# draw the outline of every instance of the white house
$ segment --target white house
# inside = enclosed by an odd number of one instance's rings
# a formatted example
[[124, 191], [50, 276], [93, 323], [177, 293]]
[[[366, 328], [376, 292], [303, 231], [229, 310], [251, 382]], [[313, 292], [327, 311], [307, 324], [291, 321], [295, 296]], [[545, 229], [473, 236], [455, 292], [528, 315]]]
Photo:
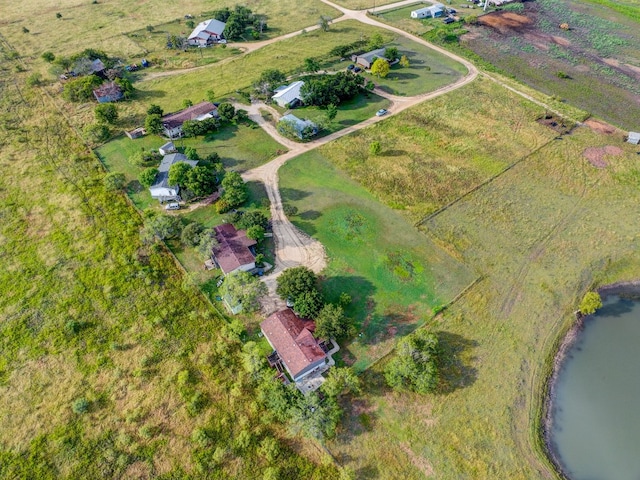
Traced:
[[283, 86], [276, 89], [275, 93], [272, 97], [272, 100], [281, 107], [286, 108], [290, 106], [292, 102], [296, 101], [301, 102], [302, 100], [300, 94], [301, 87], [304, 85], [304, 81], [296, 81], [287, 86]]
[[425, 7], [411, 12], [410, 16], [415, 19], [430, 18], [434, 18], [441, 17], [445, 15], [445, 5], [438, 3], [429, 7]]
[[169, 114], [162, 117], [163, 130], [163, 134], [167, 137], [171, 139], [183, 137], [182, 126], [185, 121], [200, 121], [214, 117], [218, 117], [217, 108], [212, 102], [204, 101], [180, 111]]
[[223, 34], [226, 24], [215, 19], [209, 19], [198, 24], [188, 38], [189, 45], [198, 46], [205, 46], [219, 41], [223, 38]]
[[184, 162], [188, 164], [192, 167], [196, 166], [198, 162], [193, 160], [189, 160], [184, 154], [178, 153], [174, 153], [164, 156], [158, 168], [158, 173], [156, 177], [154, 185], [149, 188], [152, 198], [156, 199], [162, 202], [179, 200], [179, 186], [170, 186], [168, 180], [169, 170], [172, 165], [179, 162]]

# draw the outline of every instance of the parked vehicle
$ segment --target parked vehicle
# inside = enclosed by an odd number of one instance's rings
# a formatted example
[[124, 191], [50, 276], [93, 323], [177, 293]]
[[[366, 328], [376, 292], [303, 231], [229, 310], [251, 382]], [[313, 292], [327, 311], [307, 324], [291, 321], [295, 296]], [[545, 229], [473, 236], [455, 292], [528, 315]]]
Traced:
[[360, 67], [356, 66], [353, 70], [354, 73], [358, 73], [362, 71], [362, 69]]
[[355, 66], [354, 64], [351, 64], [347, 66], [347, 70], [354, 70]]
[[381, 109], [376, 112], [376, 116], [380, 117], [385, 115], [389, 112], [388, 111], [387, 109]]
[[171, 202], [173, 203], [170, 203], [165, 206], [165, 210], [179, 210], [180, 208], [180, 204], [176, 202]]
[[445, 24], [450, 24], [455, 22], [455, 19], [451, 17], [448, 17], [443, 20], [444, 25]]

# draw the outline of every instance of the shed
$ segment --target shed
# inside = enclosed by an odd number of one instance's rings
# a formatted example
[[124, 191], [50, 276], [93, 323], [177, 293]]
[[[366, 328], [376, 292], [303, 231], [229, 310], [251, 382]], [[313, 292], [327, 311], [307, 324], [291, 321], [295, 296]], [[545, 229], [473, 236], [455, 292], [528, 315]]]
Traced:
[[174, 144], [170, 141], [161, 146], [158, 150], [160, 154], [164, 156], [172, 153], [176, 153], [177, 151]]
[[445, 5], [438, 3], [428, 7], [426, 7], [412, 11], [410, 15], [411, 17], [416, 19], [429, 18], [435, 18], [444, 16], [445, 12]]
[[630, 131], [628, 135], [627, 142], [633, 144], [637, 145], [640, 144], [640, 133], [636, 132], [632, 132]]
[[386, 48], [381, 48], [356, 56], [354, 61], [365, 68], [370, 69], [373, 63], [376, 58], [385, 58]]
[[[288, 114], [281, 117], [279, 124], [283, 122], [291, 125], [300, 139], [308, 138], [309, 137], [314, 136], [318, 133], [318, 129], [317, 125], [313, 122], [309, 120], [304, 120], [299, 118], [292, 114]], [[278, 130], [282, 132], [282, 127], [281, 129], [279, 125]]]
[[124, 95], [121, 88], [114, 82], [108, 82], [101, 85], [97, 88], [92, 91], [98, 103], [105, 103], [114, 102], [122, 99]]
[[302, 101], [300, 93], [301, 88], [305, 83], [302, 81], [296, 81], [287, 86], [284, 86], [277, 89], [275, 94], [272, 96], [272, 100], [281, 107], [286, 108], [297, 101]]

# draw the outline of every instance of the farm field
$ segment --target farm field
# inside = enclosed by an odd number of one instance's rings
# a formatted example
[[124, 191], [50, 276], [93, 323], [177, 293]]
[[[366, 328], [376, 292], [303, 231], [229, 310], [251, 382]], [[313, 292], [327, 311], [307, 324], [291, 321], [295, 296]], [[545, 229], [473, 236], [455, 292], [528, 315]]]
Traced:
[[350, 404], [350, 414], [338, 439], [328, 445], [333, 454], [368, 478], [420, 478], [429, 473], [445, 479], [474, 478], [501, 478], [528, 479], [551, 478], [537, 442], [543, 383], [559, 335], [572, 323], [574, 309], [584, 292], [595, 284], [635, 279], [640, 275], [640, 262], [635, 254], [640, 246], [635, 220], [640, 214], [638, 195], [640, 176], [635, 148], [621, 141], [621, 132], [605, 134], [581, 126], [560, 140], [549, 142], [518, 165], [420, 227], [436, 244], [449, 245], [453, 254], [484, 279], [428, 325], [434, 331], [441, 332], [454, 359], [443, 368], [442, 394], [427, 397], [395, 394], [385, 386], [380, 364], [365, 372], [366, 394]]
[[[260, 71], [255, 69], [255, 65], [267, 65], [271, 68], [278, 69], [287, 74], [298, 73], [302, 66], [304, 58], [312, 55], [321, 61], [334, 60], [327, 54], [334, 46], [348, 44], [360, 40], [362, 36], [370, 36], [379, 32], [387, 42], [394, 37], [389, 33], [383, 30], [366, 26], [354, 21], [344, 21], [331, 25], [329, 32], [313, 31], [269, 45], [241, 57], [230, 59], [221, 69], [213, 66], [197, 71], [178, 76], [167, 77], [136, 83], [136, 88], [168, 111], [180, 108], [182, 98], [200, 99], [204, 97], [207, 90], [214, 88], [217, 97], [233, 96], [237, 91], [250, 87], [260, 77]], [[181, 92], [180, 97], [168, 96], [167, 92]]]
[[355, 341], [343, 347], [342, 357], [344, 362], [361, 371], [389, 351], [396, 336], [408, 333], [431, 317], [433, 309], [449, 301], [475, 278], [472, 273], [418, 232], [398, 213], [380, 204], [360, 186], [330, 164], [315, 150], [288, 162], [280, 171], [280, 188], [283, 202], [297, 208], [299, 213], [291, 218], [293, 223], [325, 246], [330, 262], [325, 272], [325, 295], [334, 302], [343, 290], [348, 292], [354, 300], [347, 312], [355, 321], [358, 331]]
[[[635, 129], [640, 122], [640, 105], [636, 102], [640, 91], [640, 65], [637, 55], [637, 46], [640, 42], [639, 23], [622, 14], [587, 2], [541, 0], [520, 4], [521, 11], [501, 11], [480, 17], [479, 25], [469, 27], [470, 32], [461, 38], [463, 44], [485, 59], [519, 80], [547, 94], [556, 96], [624, 129]], [[570, 30], [559, 29], [559, 23], [569, 23]]]
[[[454, 92], [418, 106], [321, 148], [322, 154], [372, 192], [377, 198], [393, 208], [403, 211], [411, 221], [417, 221], [457, 198], [556, 137], [557, 132], [534, 121], [545, 114], [542, 108], [530, 103], [483, 78]], [[370, 152], [370, 145], [379, 141], [382, 150], [376, 156]], [[494, 95], [497, 88], [501, 95]]]
[[[0, 122], [0, 161], [4, 174], [0, 180], [0, 238], [2, 265], [0, 279], [0, 477], [44, 479], [184, 477], [192, 472], [200, 478], [260, 478], [269, 468], [302, 478], [328, 478], [336, 474], [333, 465], [323, 464], [313, 451], [301, 453], [310, 445], [303, 439], [296, 441], [296, 452], [289, 446], [284, 429], [269, 420], [251, 392], [253, 387], [247, 375], [235, 375], [240, 366], [240, 343], [199, 292], [185, 280], [185, 275], [162, 246], [145, 245], [139, 240], [140, 217], [121, 194], [107, 192], [102, 183], [105, 171], [78, 137], [56, 114], [48, 98], [37, 88], [13, 88], [15, 79], [23, 85], [25, 75], [15, 75], [16, 64], [1, 46]], [[210, 438], [244, 438], [243, 442], [219, 443], [220, 450], [201, 446]], [[272, 462], [256, 453], [266, 438], [278, 458]], [[243, 395], [228, 393], [237, 388]]]
[[[79, 4], [72, 0], [38, 2], [30, 1], [19, 3], [1, 0], [0, 8], [3, 13], [0, 31], [12, 44], [21, 46], [21, 52], [37, 56], [48, 49], [58, 55], [68, 55], [81, 51], [89, 46], [115, 55], [133, 58], [164, 48], [165, 42], [160, 42], [157, 49], [152, 49], [127, 35], [149, 26], [159, 26], [178, 20], [184, 24], [184, 15], [191, 14], [196, 22], [203, 20], [205, 15], [226, 6], [231, 8], [239, 2], [235, 0], [219, 0], [203, 9], [203, 3], [191, 0], [176, 2], [143, 2], [133, 3], [122, 0]], [[301, 4], [293, 0], [257, 0], [248, 5], [254, 13], [265, 15], [269, 28], [269, 35], [276, 36], [316, 24], [320, 15], [335, 17], [339, 15], [337, 11], [318, 0], [309, 0]], [[22, 27], [27, 27], [30, 33], [23, 33]], [[56, 19], [56, 13], [60, 13], [62, 17]]]

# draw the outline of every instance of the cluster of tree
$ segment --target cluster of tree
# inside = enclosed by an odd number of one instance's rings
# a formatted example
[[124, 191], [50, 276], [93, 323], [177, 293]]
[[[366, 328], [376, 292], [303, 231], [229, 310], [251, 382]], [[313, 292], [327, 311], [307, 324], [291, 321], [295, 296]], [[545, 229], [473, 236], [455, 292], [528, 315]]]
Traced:
[[351, 99], [363, 90], [365, 83], [365, 78], [359, 75], [354, 75], [348, 72], [340, 72], [334, 75], [320, 75], [306, 79], [305, 83], [300, 90], [303, 101], [307, 105], [326, 106], [331, 104], [338, 105], [341, 101]]
[[100, 86], [103, 81], [100, 77], [93, 75], [89, 75], [70, 80], [65, 83], [62, 94], [64, 99], [71, 102], [84, 102], [89, 101], [94, 98], [93, 95], [93, 90]]
[[147, 244], [153, 244], [166, 239], [175, 238], [179, 236], [182, 230], [182, 225], [179, 217], [160, 214], [152, 210], [146, 210], [143, 215], [144, 223], [140, 234], [143, 242]]
[[257, 311], [260, 307], [259, 298], [267, 294], [267, 286], [255, 276], [250, 273], [242, 271], [236, 271], [226, 276], [224, 282], [220, 288], [221, 295], [229, 297], [233, 304], [241, 304], [244, 312], [252, 312]]
[[259, 242], [263, 240], [269, 224], [268, 218], [259, 210], [251, 210], [247, 211], [238, 211], [231, 217], [231, 221], [237, 229], [247, 230], [247, 237], [251, 238]]
[[338, 45], [330, 50], [329, 55], [341, 58], [346, 57], [360, 50], [367, 44], [366, 40], [359, 40], [349, 44]]
[[411, 334], [399, 340], [396, 348], [395, 357], [387, 364], [384, 374], [388, 385], [397, 391], [411, 391], [424, 394], [434, 391], [438, 384], [439, 377], [438, 370], [440, 350], [437, 336], [422, 327]]
[[241, 205], [248, 199], [248, 190], [246, 185], [239, 173], [232, 171], [226, 173], [221, 183], [224, 191], [220, 198], [216, 204], [217, 211], [220, 213], [224, 213]]
[[130, 156], [128, 160], [132, 165], [140, 167], [153, 165], [159, 163], [162, 157], [157, 151], [151, 150], [145, 150], [141, 149]]
[[151, 104], [147, 110], [147, 114], [145, 120], [145, 128], [148, 133], [153, 134], [158, 134], [162, 132], [163, 126], [162, 121], [162, 117], [164, 113], [163, 109], [159, 105]]
[[292, 304], [295, 312], [302, 317], [315, 319], [316, 327], [315, 333], [317, 337], [322, 338], [346, 337], [353, 334], [353, 327], [350, 322], [345, 316], [343, 307], [351, 302], [349, 295], [343, 293], [338, 304], [325, 303], [317, 287], [318, 280], [314, 272], [303, 266], [286, 269], [277, 279], [276, 293], [290, 305]]
[[247, 7], [240, 5], [236, 5], [232, 10], [227, 7], [214, 12], [214, 18], [222, 22], [226, 23], [224, 34], [225, 38], [232, 40], [241, 38], [245, 32], [247, 28], [252, 27], [251, 36], [256, 39], [268, 28], [266, 19], [263, 15], [255, 14]]
[[94, 109], [94, 114], [95, 118], [98, 123], [115, 124], [118, 118], [118, 110], [116, 105], [112, 103], [98, 104]]
[[198, 253], [202, 258], [206, 259], [210, 257], [213, 249], [218, 243], [216, 238], [214, 229], [212, 228], [205, 229], [203, 225], [198, 222], [193, 222], [185, 226], [180, 237], [182, 243], [186, 246], [191, 248], [195, 248]]

